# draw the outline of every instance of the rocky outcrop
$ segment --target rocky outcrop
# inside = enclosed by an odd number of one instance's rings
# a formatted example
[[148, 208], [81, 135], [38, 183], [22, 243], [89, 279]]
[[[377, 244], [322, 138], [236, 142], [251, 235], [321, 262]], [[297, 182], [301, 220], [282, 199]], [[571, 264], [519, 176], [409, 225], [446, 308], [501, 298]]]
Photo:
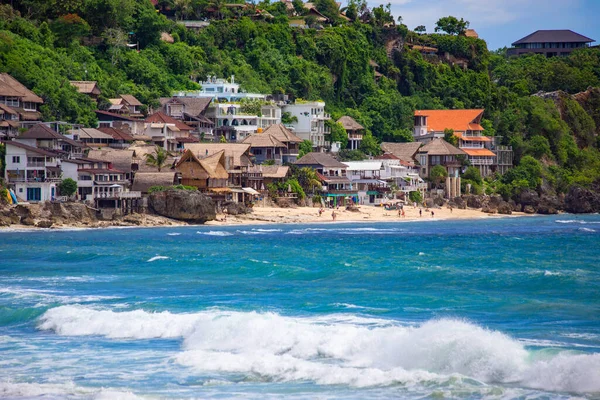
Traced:
[[567, 194], [565, 198], [565, 210], [572, 213], [595, 213], [600, 212], [600, 190], [587, 189], [577, 186], [572, 186]]
[[195, 191], [179, 190], [174, 189], [160, 192], [155, 192], [149, 195], [149, 205], [152, 210], [159, 215], [178, 220], [194, 223], [202, 223], [216, 219], [216, 209], [215, 204], [211, 198], [199, 192]]
[[[251, 209], [245, 206], [244, 204], [240, 203], [230, 202], [228, 202], [223, 205], [223, 210], [227, 212], [230, 215], [234, 215], [247, 214], [251, 212]], [[294, 206], [292, 205], [288, 205], [289, 207]]]
[[63, 224], [68, 225], [86, 226], [97, 222], [96, 216], [94, 210], [81, 203], [60, 203], [42, 202], [44, 203], [26, 204], [20, 204], [15, 206], [3, 208], [0, 212], [0, 226], [6, 226], [14, 224], [19, 224], [44, 228], [48, 228], [57, 225], [59, 226]]
[[456, 197], [450, 202], [454, 204], [449, 204], [452, 206], [459, 209], [465, 209], [467, 208], [467, 204], [465, 200], [461, 197]]

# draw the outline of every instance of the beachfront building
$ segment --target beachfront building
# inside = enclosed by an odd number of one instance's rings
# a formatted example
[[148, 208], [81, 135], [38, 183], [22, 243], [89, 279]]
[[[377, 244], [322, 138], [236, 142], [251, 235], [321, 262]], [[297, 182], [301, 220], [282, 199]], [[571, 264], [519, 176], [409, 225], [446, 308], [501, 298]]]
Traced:
[[40, 148], [13, 140], [5, 142], [5, 171], [4, 178], [9, 187], [13, 189], [19, 201], [38, 202], [52, 200], [57, 196], [57, 185], [61, 180], [61, 170], [58, 155], [56, 152]]
[[196, 187], [203, 192], [209, 192], [215, 188], [227, 188], [228, 179], [229, 175], [225, 168], [225, 151], [223, 150], [203, 158], [198, 158], [192, 151], [188, 149], [184, 153], [174, 168], [181, 174], [181, 182], [183, 185]]
[[493, 150], [495, 138], [483, 135], [484, 128], [480, 125], [484, 109], [467, 109], [465, 110], [415, 110], [414, 115], [414, 138], [416, 142], [426, 143], [436, 138], [444, 138], [445, 130], [452, 130], [454, 135], [458, 140], [458, 146], [466, 155], [470, 164], [478, 168], [483, 177], [490, 175], [498, 169], [496, 154]]
[[0, 139], [3, 139], [17, 136], [20, 128], [28, 128], [38, 123], [41, 119], [41, 114], [39, 108], [43, 103], [43, 99], [28, 89], [10, 75], [6, 73], [0, 73]]
[[318, 151], [322, 151], [329, 146], [329, 141], [328, 136], [331, 130], [326, 126], [326, 121], [331, 119], [330, 115], [324, 112], [325, 103], [320, 101], [307, 102], [298, 100], [292, 104], [284, 104], [281, 111], [290, 113], [291, 117], [296, 117], [297, 121], [289, 124], [289, 128], [293, 131], [295, 135], [302, 139], [311, 141], [314, 150]]
[[428, 178], [432, 167], [439, 165], [443, 166], [450, 177], [458, 177], [461, 169], [462, 163], [460, 159], [461, 156], [466, 157], [466, 153], [462, 150], [454, 146], [442, 139], [436, 138], [419, 148], [416, 156], [419, 164], [421, 178]]
[[594, 40], [579, 34], [570, 30], [538, 30], [512, 43], [513, 47], [507, 50], [507, 56], [520, 56], [528, 54], [541, 54], [547, 57], [558, 56], [566, 56], [575, 50], [589, 47]]
[[427, 189], [427, 184], [419, 175], [419, 167], [414, 160], [408, 161], [403, 160], [391, 153], [385, 153], [374, 158], [382, 162], [382, 170], [380, 175], [381, 179], [387, 182], [390, 187], [395, 186], [398, 190], [398, 194], [401, 198], [406, 199], [406, 195], [413, 191], [421, 192], [424, 195]]
[[297, 167], [308, 167], [315, 170], [319, 179], [322, 183], [322, 193], [324, 198], [328, 205], [332, 206], [349, 204], [351, 202], [355, 203], [358, 202], [358, 192], [353, 186], [347, 175], [348, 166], [338, 161], [329, 154], [318, 152], [312, 152], [305, 155], [294, 163]]
[[102, 160], [109, 163], [112, 168], [123, 172], [127, 181], [132, 182], [133, 176], [138, 169], [138, 165], [135, 158], [135, 151], [131, 149], [118, 149], [108, 148], [104, 148], [94, 149], [90, 149], [87, 155], [90, 159]]
[[83, 157], [83, 149], [85, 146], [81, 143], [57, 132], [42, 122], [32, 127], [12, 140], [34, 147], [50, 151], [54, 153], [59, 159], [69, 159]]
[[178, 172], [174, 171], [165, 171], [159, 172], [156, 171], [152, 172], [137, 172], [133, 181], [132, 190], [143, 195], [148, 195], [150, 187], [157, 186], [168, 187], [180, 184], [180, 176]]
[[267, 161], [271, 161], [278, 165], [286, 163], [292, 163], [296, 161], [299, 153], [299, 144], [303, 141], [282, 124], [275, 124], [270, 126], [262, 132], [260, 131], [247, 137], [242, 143], [250, 144], [251, 148], [251, 153], [254, 157], [254, 162], [258, 164], [262, 164]]
[[98, 204], [98, 200], [113, 200], [122, 198], [121, 193], [125, 192], [129, 186], [129, 182], [124, 171], [116, 170], [108, 161], [89, 158], [85, 158], [66, 160], [62, 161], [63, 178], [70, 178], [74, 180], [78, 183], [78, 196], [81, 200], [94, 201]]
[[363, 136], [365, 132], [365, 128], [356, 121], [356, 120], [349, 116], [342, 116], [337, 122], [341, 124], [344, 128], [348, 136], [348, 143], [347, 148], [351, 150], [359, 149], [362, 142]]
[[386, 181], [381, 179], [382, 166], [382, 162], [378, 160], [370, 160], [366, 161], [347, 161], [343, 162], [347, 167], [347, 177], [351, 180], [352, 188], [357, 191], [358, 203], [365, 204], [375, 205], [385, 201], [391, 193], [390, 188]]
[[74, 140], [82, 142], [86, 146], [95, 148], [102, 147], [106, 147], [110, 146], [114, 143], [114, 139], [112, 136], [100, 131], [100, 130], [93, 128], [78, 128], [69, 130], [67, 132]]

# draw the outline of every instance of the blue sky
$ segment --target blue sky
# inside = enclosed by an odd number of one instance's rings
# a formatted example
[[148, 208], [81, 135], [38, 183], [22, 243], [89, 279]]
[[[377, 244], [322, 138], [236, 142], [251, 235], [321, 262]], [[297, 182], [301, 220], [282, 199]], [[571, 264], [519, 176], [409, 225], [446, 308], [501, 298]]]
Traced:
[[433, 32], [437, 20], [441, 17], [450, 15], [470, 21], [470, 27], [476, 30], [481, 38], [487, 41], [490, 50], [495, 50], [505, 46], [510, 47], [511, 43], [539, 29], [570, 29], [585, 36], [596, 40], [595, 45], [600, 44], [600, 0], [388, 0], [378, 1], [368, 0], [371, 7], [391, 2], [394, 17], [402, 16], [405, 24], [412, 30], [419, 25], [425, 25], [428, 32]]

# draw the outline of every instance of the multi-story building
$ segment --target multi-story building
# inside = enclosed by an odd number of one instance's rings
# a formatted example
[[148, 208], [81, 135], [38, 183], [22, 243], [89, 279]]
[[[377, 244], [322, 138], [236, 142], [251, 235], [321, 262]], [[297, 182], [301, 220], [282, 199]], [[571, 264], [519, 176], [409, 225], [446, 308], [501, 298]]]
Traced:
[[214, 76], [208, 76], [206, 81], [199, 82], [201, 86], [201, 90], [191, 91], [182, 91], [177, 93], [176, 96], [181, 97], [189, 97], [210, 98], [219, 102], [238, 102], [243, 99], [254, 100], [265, 100], [267, 96], [263, 94], [253, 93], [248, 93], [240, 89], [240, 85], [235, 83], [235, 77], [232, 75], [230, 79], [219, 79]]
[[331, 119], [330, 115], [324, 112], [325, 103], [320, 101], [306, 102], [300, 102], [298, 101], [292, 104], [286, 104], [282, 107], [283, 112], [289, 112], [292, 117], [296, 117], [297, 121], [291, 123], [289, 126], [297, 136], [304, 140], [308, 140], [312, 142], [313, 146], [317, 151], [321, 151], [330, 145], [328, 137], [330, 130], [326, 123], [326, 121]]
[[498, 159], [494, 150], [495, 142], [493, 137], [483, 135], [484, 128], [480, 125], [484, 109], [468, 109], [466, 110], [417, 110], [414, 114], [414, 130], [413, 134], [415, 141], [426, 143], [436, 138], [444, 138], [445, 130], [451, 129], [458, 142], [458, 146], [466, 155], [470, 164], [478, 168], [482, 176], [487, 176], [497, 171], [506, 169], [506, 159], [512, 160], [512, 156], [505, 153], [513, 151], [509, 148], [503, 148], [503, 157], [501, 158], [502, 168], [499, 168]]
[[507, 50], [507, 56], [520, 56], [526, 54], [542, 54], [547, 57], [558, 56], [564, 56], [569, 55], [573, 50], [589, 47], [594, 40], [579, 34], [570, 30], [538, 30], [511, 44], [513, 47]]

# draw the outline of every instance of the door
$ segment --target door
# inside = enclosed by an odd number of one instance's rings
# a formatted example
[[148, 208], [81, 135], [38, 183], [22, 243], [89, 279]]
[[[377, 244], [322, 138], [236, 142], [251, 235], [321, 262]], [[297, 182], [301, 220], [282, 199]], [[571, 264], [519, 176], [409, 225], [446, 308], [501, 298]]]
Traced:
[[41, 188], [27, 188], [27, 201], [41, 201]]

